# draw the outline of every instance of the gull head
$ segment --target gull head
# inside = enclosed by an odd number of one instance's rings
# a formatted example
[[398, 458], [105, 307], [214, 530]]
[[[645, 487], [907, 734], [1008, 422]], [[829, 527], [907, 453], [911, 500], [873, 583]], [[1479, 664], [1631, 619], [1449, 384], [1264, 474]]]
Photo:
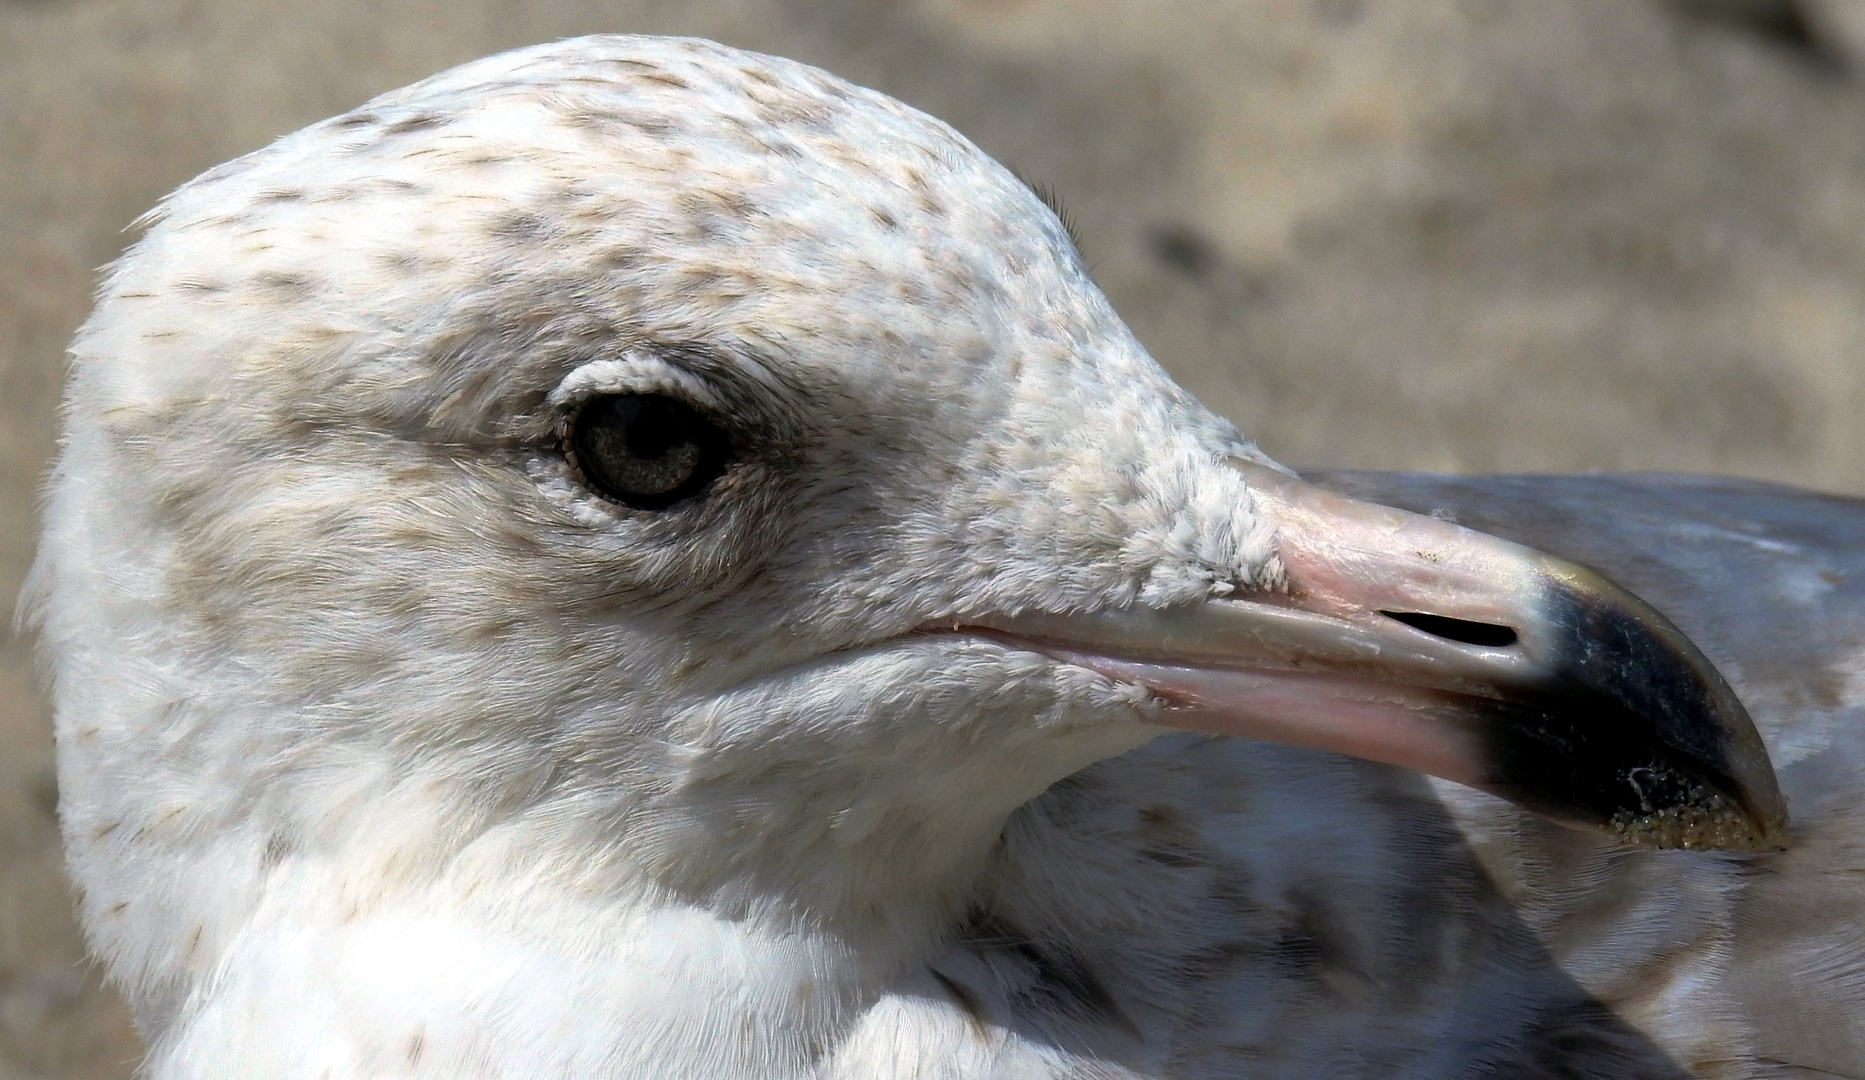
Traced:
[[1009, 814], [1063, 777], [1175, 728], [1277, 739], [1400, 764], [1489, 790], [1548, 815], [1667, 845], [1772, 845], [1785, 822], [1771, 770], [1744, 712], [1706, 660], [1655, 611], [1579, 567], [1460, 528], [1308, 488], [1172, 382], [1114, 314], [1055, 215], [1024, 184], [938, 120], [811, 68], [694, 40], [585, 38], [488, 58], [388, 95], [201, 176], [167, 199], [108, 277], [74, 348], [64, 447], [50, 486], [37, 606], [54, 676], [66, 837], [91, 938], [152, 1018], [173, 1013], [252, 922], [283, 906], [353, 918], [418, 895], [523, 908], [536, 889], [597, 904], [678, 905], [914, 948], [961, 910]]

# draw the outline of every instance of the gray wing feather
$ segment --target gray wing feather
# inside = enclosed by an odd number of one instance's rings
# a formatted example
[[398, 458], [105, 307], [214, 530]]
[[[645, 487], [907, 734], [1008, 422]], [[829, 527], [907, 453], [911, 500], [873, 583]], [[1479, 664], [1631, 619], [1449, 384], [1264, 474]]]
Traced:
[[[1593, 884], [1584, 903], [1530, 907], [1524, 915], [1545, 925], [1557, 956], [1570, 970], [1601, 973], [1602, 996], [1659, 1033], [1701, 1027], [1698, 1008], [1711, 1001], [1715, 1023], [1746, 1032], [1746, 1048], [1762, 1066], [1772, 1062], [1820, 1075], [1865, 1077], [1865, 502], [1753, 482], [1663, 475], [1469, 478], [1364, 473], [1327, 475], [1322, 481], [1355, 494], [1443, 516], [1589, 564], [1648, 599], [1706, 650], [1748, 705], [1769, 746], [1795, 819], [1789, 851], [1750, 859], [1690, 855], [1622, 857]], [[1711, 985], [1693, 983], [1662, 953], [1642, 955], [1625, 922], [1644, 908], [1683, 922], [1687, 879], [1709, 876], [1716, 892], [1721, 956], [1702, 969]], [[1485, 863], [1505, 889], [1534, 877], [1540, 853], [1507, 813], [1487, 807], [1463, 817], [1488, 834], [1512, 835], [1516, 850]]]
[[1743, 482], [1664, 476], [1493, 477], [1334, 473], [1309, 478], [1360, 497], [1446, 517], [1592, 565], [1653, 602], [1704, 648], [1747, 702], [1772, 751], [1795, 818], [1790, 851], [1763, 855], [1627, 851], [1591, 835], [1550, 825], [1485, 795], [1381, 766], [1243, 740], [1174, 736], [1070, 778], [1013, 818], [988, 890], [940, 976], [980, 1019], [1056, 1066], [1042, 1075], [1093, 1076], [1662, 1080], [1865, 1076], [1865, 503]]

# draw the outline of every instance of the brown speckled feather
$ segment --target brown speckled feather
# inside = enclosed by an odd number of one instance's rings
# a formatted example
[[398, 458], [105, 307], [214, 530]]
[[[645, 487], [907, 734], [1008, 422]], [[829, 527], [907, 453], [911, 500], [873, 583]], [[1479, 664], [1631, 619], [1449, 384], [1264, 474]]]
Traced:
[[[806, 1080], [1688, 1078], [1864, 1074], [1858, 906], [1865, 588], [1862, 505], [1755, 486], [1658, 479], [1332, 477], [1363, 495], [1434, 511], [1595, 564], [1662, 607], [1722, 665], [1767, 734], [1798, 823], [1789, 852], [1760, 857], [1620, 850], [1445, 783], [1339, 757], [1162, 730], [1233, 731], [1171, 707], [1168, 663], [1132, 678], [1115, 630], [1180, 616], [1264, 619], [1389, 510], [1301, 511], [1274, 463], [1167, 377], [1098, 292], [1056, 215], [950, 126], [821, 71], [693, 39], [596, 36], [488, 57], [393, 93], [201, 176], [171, 196], [103, 282], [74, 356], [31, 609], [53, 674], [62, 829], [87, 935], [150, 1038], [150, 1078]], [[1746, 719], [1698, 701], [1684, 728], [1746, 740], [1714, 768], [1779, 819]], [[1562, 645], [1601, 660], [1576, 687], [1659, 682], [1590, 631]], [[1306, 666], [1274, 708], [1325, 726], [1336, 701]], [[1478, 781], [1493, 775], [1453, 736], [1448, 754], [1370, 756]], [[1370, 654], [1425, 647], [1382, 600]], [[1557, 572], [1520, 554], [1487, 594], [1507, 598]], [[1455, 661], [1499, 686], [1508, 661], [1475, 648]], [[1401, 561], [1377, 574], [1387, 598], [1419, 567]], [[1683, 689], [1709, 685], [1677, 645]], [[1657, 618], [1613, 600], [1651, 642]], [[1441, 558], [1388, 540], [1378, 554]]]

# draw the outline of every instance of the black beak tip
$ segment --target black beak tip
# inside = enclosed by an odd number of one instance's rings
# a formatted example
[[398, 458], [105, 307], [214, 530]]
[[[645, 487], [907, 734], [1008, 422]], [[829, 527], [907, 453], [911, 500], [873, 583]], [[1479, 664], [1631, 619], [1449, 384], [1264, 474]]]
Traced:
[[1737, 778], [1745, 770], [1728, 761], [1707, 761], [1657, 737], [1650, 725], [1618, 703], [1567, 696], [1524, 708], [1529, 714], [1495, 718], [1484, 727], [1485, 754], [1494, 791], [1548, 817], [1606, 830], [1623, 839], [1645, 847], [1738, 850], [1781, 848], [1787, 819], [1768, 770], [1763, 784]]
[[1756, 806], [1753, 788], [1736, 782], [1724, 769], [1713, 779], [1672, 767], [1668, 776], [1627, 776], [1625, 786], [1634, 790], [1638, 802], [1619, 806], [1605, 823], [1613, 834], [1638, 846], [1666, 849], [1753, 851], [1785, 849], [1786, 816], [1775, 795], [1770, 806]]
[[1569, 574], [1545, 597], [1551, 625], [1559, 628], [1551, 647], [1552, 683], [1520, 704], [1521, 712], [1486, 726], [1487, 755], [1498, 790], [1552, 817], [1599, 826], [1628, 841], [1647, 847], [1754, 851], [1784, 848], [1788, 815], [1767, 750], [1744, 706], [1707, 657], [1663, 616], [1627, 591], [1589, 573], [1579, 578]]

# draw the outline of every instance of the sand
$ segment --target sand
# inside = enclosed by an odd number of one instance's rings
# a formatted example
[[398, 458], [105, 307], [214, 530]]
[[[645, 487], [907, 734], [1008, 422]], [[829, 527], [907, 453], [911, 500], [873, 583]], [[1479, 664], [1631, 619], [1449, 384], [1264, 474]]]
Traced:
[[[687, 32], [818, 63], [941, 115], [1020, 172], [1061, 192], [1102, 285], [1165, 367], [1285, 461], [1317, 465], [1478, 471], [1654, 469], [1733, 473], [1865, 494], [1865, 6], [1854, 0], [1302, 0], [449, 0], [0, 0], [0, 601], [12, 598], [31, 558], [33, 490], [53, 445], [62, 348], [84, 314], [95, 271], [129, 239], [123, 228], [177, 182], [275, 136], [453, 63], [509, 46], [592, 31]], [[51, 742], [26, 643], [9, 639], [0, 653], [0, 1077], [128, 1077], [139, 1049], [124, 1007], [83, 961], [57, 851]]]

